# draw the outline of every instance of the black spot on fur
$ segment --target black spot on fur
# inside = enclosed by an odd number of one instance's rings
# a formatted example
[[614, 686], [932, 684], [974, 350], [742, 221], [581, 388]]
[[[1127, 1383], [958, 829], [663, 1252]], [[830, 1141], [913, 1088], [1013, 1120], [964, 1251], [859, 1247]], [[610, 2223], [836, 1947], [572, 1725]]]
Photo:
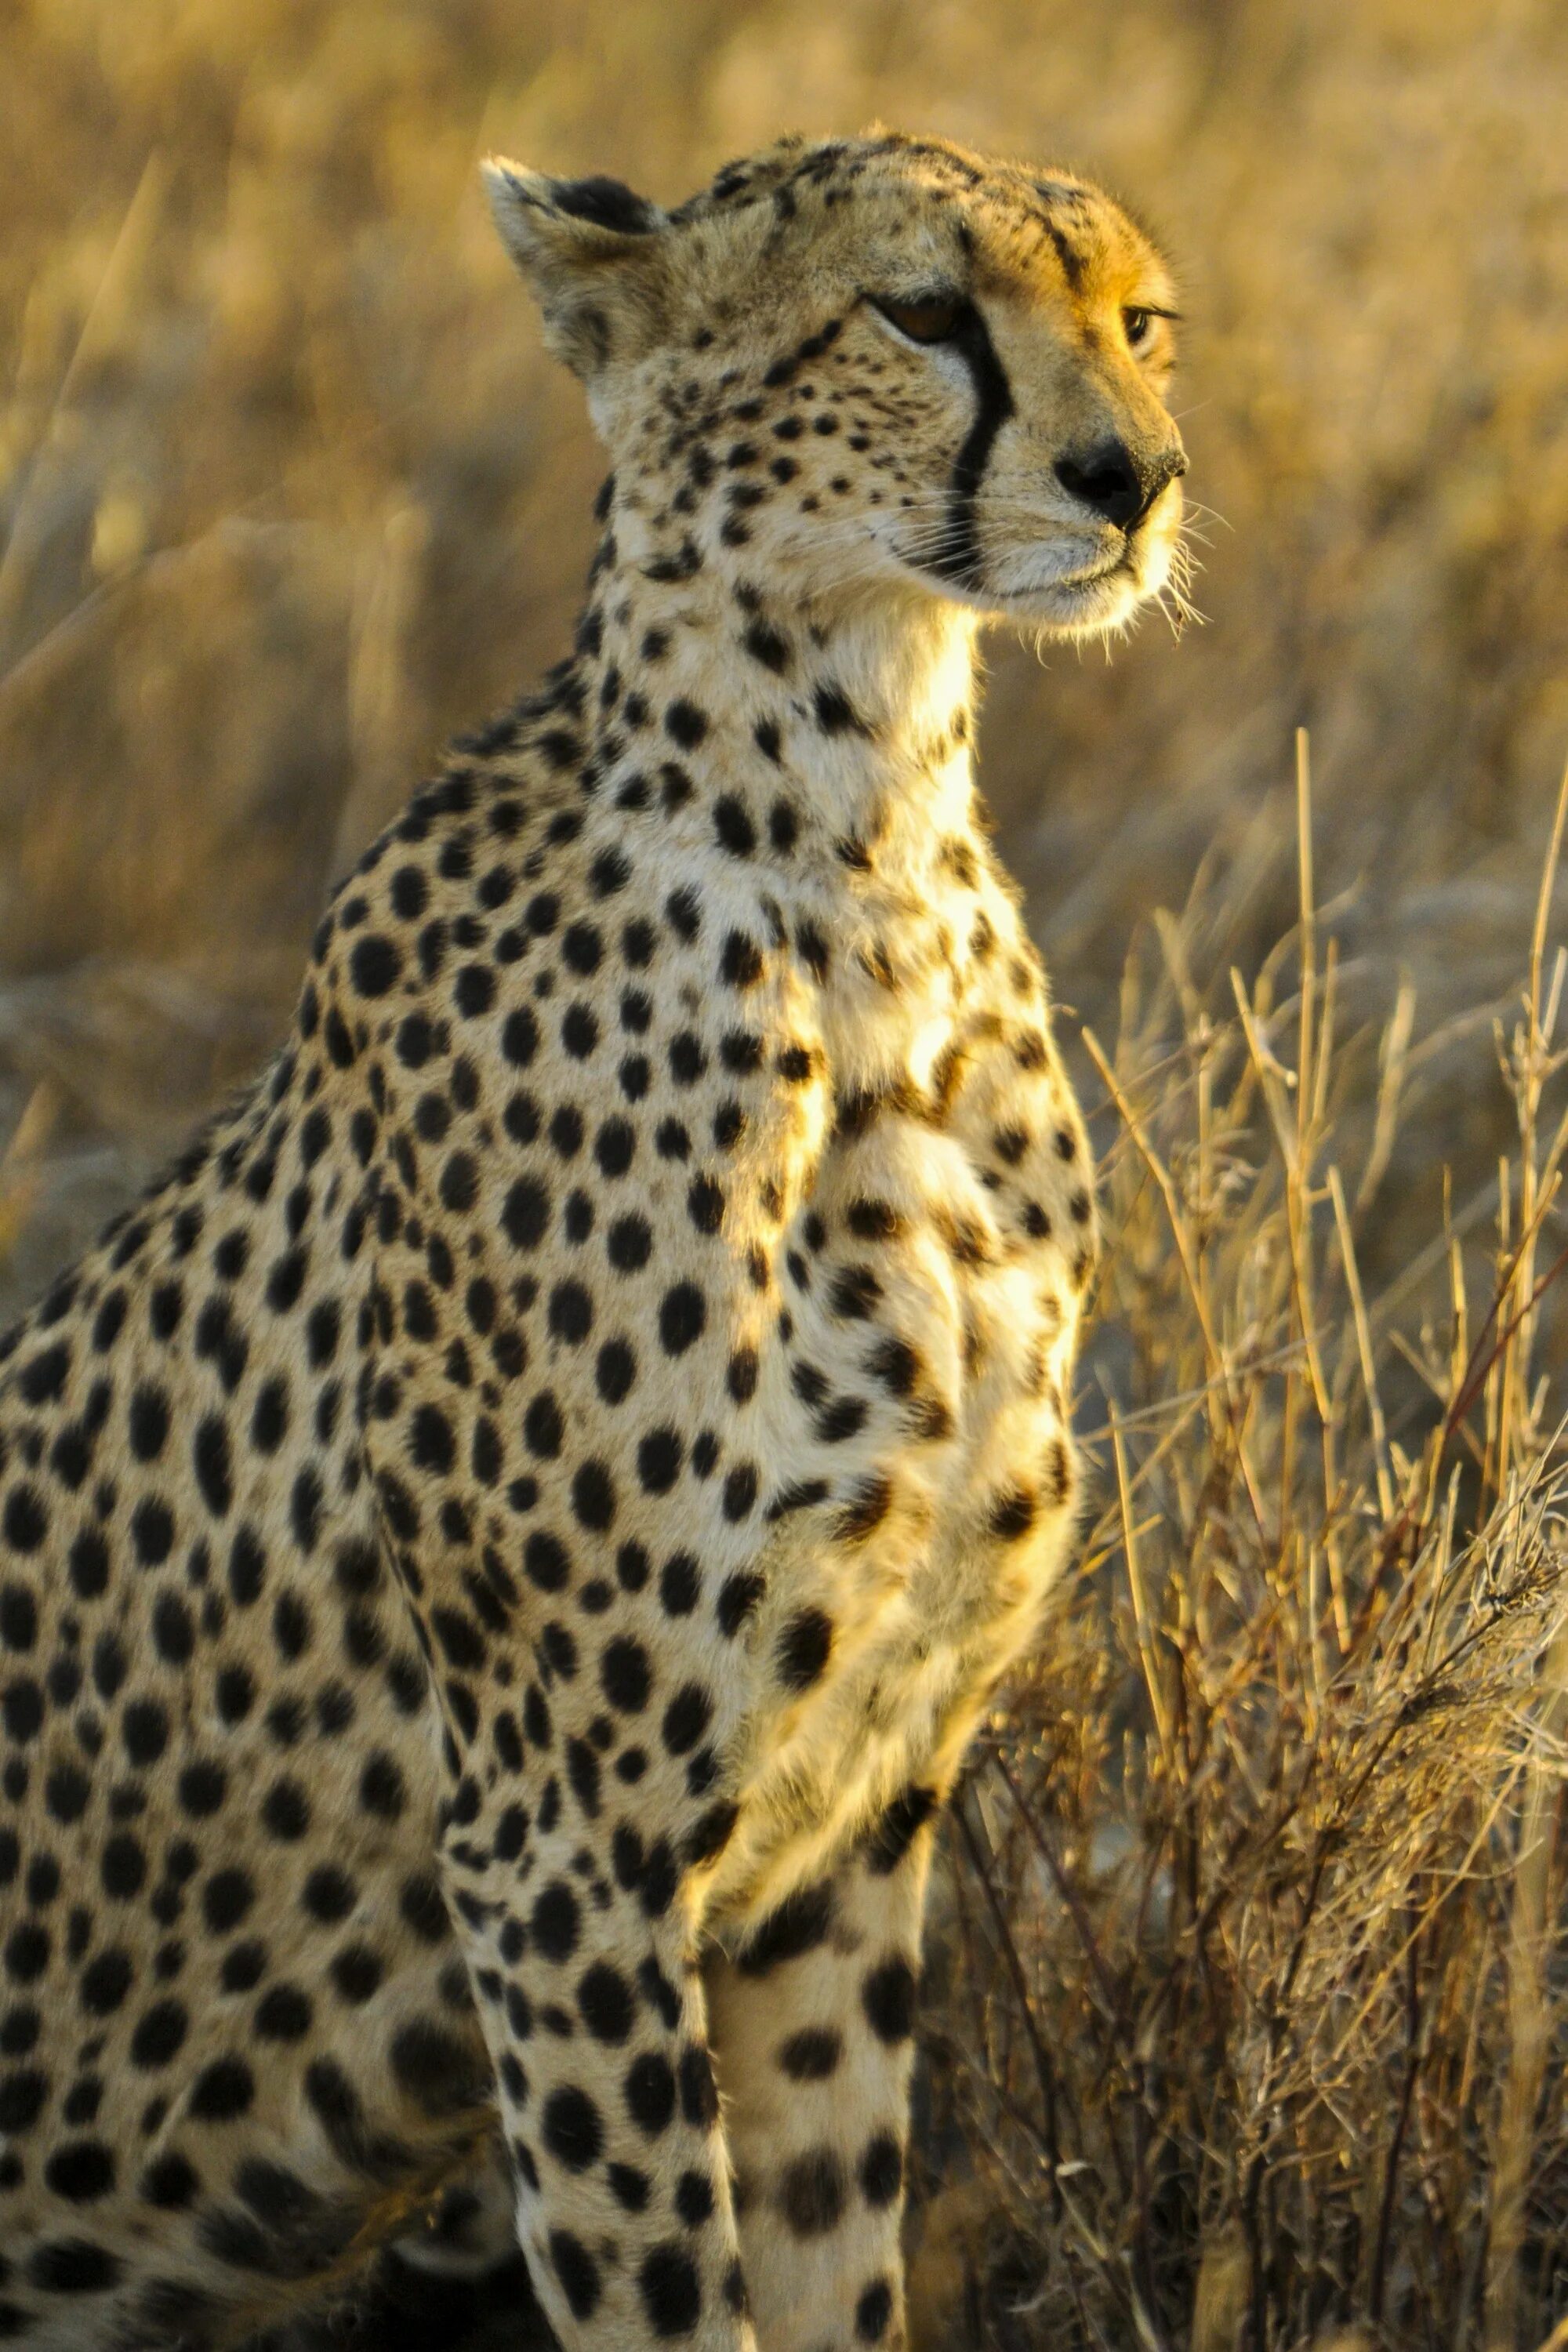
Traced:
[[886, 2333], [893, 2311], [893, 2294], [888, 2280], [879, 2277], [868, 2285], [858, 2299], [856, 2309], [856, 2336], [858, 2342], [868, 2345], [879, 2343]]
[[842, 2035], [833, 2027], [805, 2028], [789, 2036], [778, 2048], [778, 2063], [783, 2072], [794, 2082], [815, 2082], [826, 2080], [836, 2071], [843, 2053]]
[[763, 1976], [780, 1964], [801, 1957], [826, 1942], [834, 1924], [835, 1902], [831, 1885], [824, 1884], [796, 1891], [766, 1919], [742, 1948], [737, 1964], [742, 1976]]
[[655, 2246], [644, 2259], [637, 2277], [645, 2315], [655, 2336], [662, 2340], [689, 2335], [696, 2326], [701, 2311], [701, 2293], [698, 2271], [691, 2258], [677, 2243], [668, 2241]]
[[45, 2292], [57, 2294], [103, 2293], [119, 2284], [124, 2267], [119, 2255], [83, 2238], [43, 2242], [33, 2252], [26, 2266], [29, 2283]]
[[823, 2235], [836, 2227], [842, 2216], [845, 2200], [845, 2186], [841, 2168], [833, 2149], [825, 2146], [794, 2159], [783, 2171], [779, 2192], [779, 2208], [792, 2233], [803, 2239]]
[[882, 1962], [865, 1980], [862, 1992], [863, 2010], [873, 2031], [883, 2042], [893, 2044], [909, 2038], [912, 2032], [916, 1979], [908, 1962], [900, 1956]]
[[867, 1865], [875, 1875], [889, 1875], [899, 1867], [919, 1832], [938, 1808], [937, 1793], [928, 1787], [916, 1784], [906, 1790], [890, 1804], [864, 1846]]
[[819, 1678], [827, 1663], [835, 1633], [832, 1620], [821, 1609], [810, 1608], [798, 1612], [786, 1623], [779, 1638], [777, 1652], [779, 1675], [787, 1689], [804, 1691]]

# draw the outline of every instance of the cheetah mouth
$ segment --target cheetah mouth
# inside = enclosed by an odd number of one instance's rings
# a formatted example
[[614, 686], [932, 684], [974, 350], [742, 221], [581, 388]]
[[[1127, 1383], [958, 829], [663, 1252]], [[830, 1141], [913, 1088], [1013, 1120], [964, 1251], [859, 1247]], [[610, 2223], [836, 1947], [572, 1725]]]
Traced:
[[[1048, 551], [1030, 550], [1030, 555], [1044, 555], [1045, 562], [1036, 574], [1006, 584], [981, 571], [963, 578], [948, 572], [934, 572], [931, 566], [900, 556], [900, 566], [929, 582], [935, 577], [944, 596], [987, 614], [1031, 614], [1044, 621], [1069, 622], [1081, 625], [1089, 615], [1085, 608], [1103, 608], [1108, 591], [1120, 601], [1120, 592], [1137, 599], [1144, 593], [1132, 547], [1125, 545], [1113, 552], [1099, 551], [1074, 569], [1050, 571]], [[1016, 573], [1025, 567], [1016, 555], [1005, 568]]]
[[1086, 637], [1120, 626], [1141, 604], [1159, 594], [1168, 569], [1163, 539], [1141, 530], [1097, 535], [1077, 530], [1052, 532], [1047, 526], [1045, 535], [1004, 550], [976, 550], [975, 560], [963, 570], [933, 562], [925, 551], [918, 555], [893, 541], [883, 544], [898, 571], [979, 614], [1022, 626]]
[[1171, 570], [1165, 540], [1139, 532], [1119, 538], [1120, 544], [1083, 551], [1077, 565], [1061, 562], [1047, 544], [1018, 551], [994, 567], [1003, 575], [979, 597], [997, 614], [1025, 625], [1033, 625], [1071, 635], [1091, 635], [1121, 626], [1140, 606], [1160, 595]]
[[1131, 547], [1101, 556], [1072, 571], [988, 589], [982, 598], [994, 611], [1016, 619], [1079, 633], [1111, 626], [1148, 593]]
[[1123, 575], [1131, 582], [1132, 572], [1129, 552], [1125, 551], [1114, 557], [1085, 567], [1080, 571], [995, 592], [1008, 603], [1036, 601], [1088, 592]]

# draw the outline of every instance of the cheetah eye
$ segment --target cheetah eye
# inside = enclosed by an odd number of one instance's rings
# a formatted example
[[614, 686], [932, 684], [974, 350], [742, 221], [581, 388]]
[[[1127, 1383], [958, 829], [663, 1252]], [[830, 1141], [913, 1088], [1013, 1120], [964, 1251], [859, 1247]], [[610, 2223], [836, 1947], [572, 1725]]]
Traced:
[[906, 336], [921, 344], [936, 344], [951, 339], [960, 324], [964, 305], [955, 297], [934, 297], [914, 301], [902, 301], [891, 298], [871, 297], [874, 306]]
[[1124, 332], [1128, 342], [1132, 348], [1137, 348], [1147, 341], [1151, 331], [1154, 314], [1148, 309], [1134, 307], [1123, 308], [1121, 315]]

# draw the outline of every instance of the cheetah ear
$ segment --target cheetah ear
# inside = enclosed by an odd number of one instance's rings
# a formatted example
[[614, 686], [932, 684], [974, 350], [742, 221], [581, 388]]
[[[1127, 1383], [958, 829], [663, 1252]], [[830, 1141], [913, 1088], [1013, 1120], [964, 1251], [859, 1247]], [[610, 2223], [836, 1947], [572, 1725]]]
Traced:
[[666, 308], [665, 213], [619, 182], [602, 176], [562, 182], [498, 157], [483, 163], [487, 192], [500, 236], [540, 302], [549, 347], [589, 383], [612, 363], [637, 359], [659, 339]]

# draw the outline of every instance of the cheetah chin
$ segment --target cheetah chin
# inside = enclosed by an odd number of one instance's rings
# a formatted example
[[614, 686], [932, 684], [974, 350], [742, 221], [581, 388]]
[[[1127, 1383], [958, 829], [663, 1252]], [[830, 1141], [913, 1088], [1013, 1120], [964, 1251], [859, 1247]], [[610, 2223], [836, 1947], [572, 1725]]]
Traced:
[[251, 1087], [0, 1344], [0, 2338], [42, 2347], [218, 2347], [345, 2286], [379, 2243], [421, 2228], [426, 2258], [484, 2251], [487, 2192], [565, 2347], [797, 2352], [902, 2340], [900, 2219], [921, 1911], [933, 1822], [996, 1680], [1030, 1638], [1073, 1526], [1070, 1373], [1097, 1244], [1087, 1140], [1053, 1040], [1044, 973], [976, 813], [972, 767], [976, 628], [985, 615], [1068, 635], [1114, 626], [1173, 577], [1184, 457], [1164, 403], [1174, 310], [1166, 266], [1119, 208], [1082, 181], [878, 133], [769, 148], [668, 213], [616, 184], [489, 166], [495, 215], [611, 453], [599, 543], [573, 655], [504, 714], [468, 736], [338, 890], [317, 934], [289, 1038]]

